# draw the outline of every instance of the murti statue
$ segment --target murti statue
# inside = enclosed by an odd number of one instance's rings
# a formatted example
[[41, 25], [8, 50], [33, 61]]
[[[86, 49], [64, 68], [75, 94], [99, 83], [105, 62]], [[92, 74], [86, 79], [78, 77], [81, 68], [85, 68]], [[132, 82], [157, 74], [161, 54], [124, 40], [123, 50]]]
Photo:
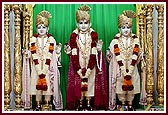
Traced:
[[[36, 95], [36, 104], [37, 106], [35, 110], [37, 111], [44, 110], [49, 110], [49, 107], [51, 95], [53, 95], [53, 103], [55, 107], [55, 109], [59, 109], [57, 110], [63, 109], [62, 96], [60, 89], [60, 73], [58, 67], [60, 64], [59, 60], [61, 51], [61, 44], [57, 45], [56, 46], [56, 41], [52, 35], [48, 34], [49, 26], [49, 18], [51, 18], [51, 14], [47, 11], [42, 11], [37, 15], [36, 20], [36, 26], [37, 34], [34, 35], [30, 40], [30, 49], [28, 50], [23, 50], [23, 55], [27, 55], [27, 58], [30, 58], [32, 67], [31, 68], [30, 90], [31, 95]], [[44, 105], [42, 107], [42, 95], [44, 95], [45, 101]]]
[[[108, 108], [107, 86], [106, 75], [106, 69], [104, 57], [102, 51], [103, 40], [98, 40], [98, 36], [96, 32], [91, 28], [90, 16], [89, 11], [92, 9], [87, 5], [81, 5], [76, 12], [76, 16], [77, 28], [72, 32], [70, 36], [70, 40], [66, 46], [65, 44], [64, 50], [69, 56], [70, 61], [69, 64], [68, 78], [67, 93], [66, 100], [67, 110], [92, 110], [103, 109], [107, 110]], [[93, 97], [93, 104], [91, 104], [91, 100]], [[86, 98], [86, 104], [84, 104], [85, 100]]]
[[[119, 32], [121, 33], [116, 34], [114, 38], [111, 42], [109, 48], [109, 50], [107, 50], [106, 56], [109, 63], [109, 109], [113, 111], [116, 107], [116, 93], [117, 95], [119, 100], [122, 104], [122, 109], [132, 111], [136, 109], [132, 105], [132, 103], [135, 95], [136, 94], [140, 93], [140, 76], [138, 70], [137, 65], [143, 58], [143, 53], [141, 49], [140, 42], [138, 38], [135, 34], [132, 33], [132, 26], [133, 20], [132, 20], [136, 15], [133, 11], [129, 10], [125, 10], [122, 14], [118, 16], [118, 24]], [[143, 94], [146, 91], [142, 91]]]

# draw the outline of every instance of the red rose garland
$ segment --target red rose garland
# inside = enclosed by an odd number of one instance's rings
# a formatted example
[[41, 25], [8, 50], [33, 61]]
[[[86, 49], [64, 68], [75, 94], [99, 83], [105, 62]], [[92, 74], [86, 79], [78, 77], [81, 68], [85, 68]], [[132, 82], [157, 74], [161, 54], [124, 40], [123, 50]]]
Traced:
[[[85, 75], [87, 70], [88, 69], [92, 70], [94, 67], [96, 63], [96, 55], [94, 54], [90, 54], [89, 61], [87, 69], [85, 68], [81, 68], [80, 66], [79, 59], [79, 48], [77, 47], [77, 43], [76, 39], [77, 41], [77, 36], [79, 36], [75, 33], [72, 33], [70, 37], [70, 45], [71, 49], [77, 49], [77, 55], [71, 55], [72, 57], [73, 66], [75, 71], [76, 72], [81, 69], [81, 72], [83, 76]], [[91, 36], [92, 40], [91, 44], [91, 48], [96, 47], [96, 44], [98, 40], [98, 37], [96, 32], [91, 32]], [[83, 91], [87, 91], [87, 80], [88, 82], [87, 78], [83, 78], [81, 79], [82, 85], [82, 86], [81, 90]]]
[[[116, 56], [117, 61], [124, 75], [124, 80], [122, 88], [124, 91], [132, 91], [134, 87], [131, 80], [131, 75], [134, 68], [135, 64], [137, 60], [139, 50], [139, 46], [138, 43], [135, 43], [133, 51], [133, 53], [131, 53], [135, 56], [132, 56], [132, 61], [129, 67], [131, 68], [124, 70], [123, 71], [124, 65], [121, 58], [120, 54], [120, 50], [118, 46], [118, 41], [119, 37], [116, 36], [114, 39], [117, 40], [115, 45], [114, 46], [114, 52]], [[137, 39], [138, 38], [134, 35], [133, 37], [132, 35], [132, 39], [136, 39], [135, 38]]]

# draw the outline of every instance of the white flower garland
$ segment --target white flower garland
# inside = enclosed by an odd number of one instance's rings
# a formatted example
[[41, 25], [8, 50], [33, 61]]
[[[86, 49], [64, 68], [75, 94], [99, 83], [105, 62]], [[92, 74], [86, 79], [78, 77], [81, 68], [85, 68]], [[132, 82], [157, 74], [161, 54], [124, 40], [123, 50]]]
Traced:
[[[129, 72], [127, 74], [126, 70], [126, 66], [124, 62], [123, 64], [123, 60], [124, 60], [122, 56], [121, 58], [121, 54], [119, 55], [117, 55], [116, 58], [117, 62], [120, 61], [122, 61], [123, 65], [124, 66], [120, 66], [120, 68], [123, 74], [123, 76], [130, 75], [131, 76], [133, 72], [135, 66], [134, 66], [130, 64], [128, 67]], [[139, 45], [139, 41], [138, 38], [134, 38], [133, 46], [134, 46], [131, 50], [132, 52], [132, 54], [136, 43], [138, 45]], [[114, 44], [118, 44], [119, 46], [120, 42], [119, 44], [119, 39], [121, 39], [121, 37], [118, 39], [114, 39]], [[134, 54], [133, 53], [132, 56], [132, 60], [137, 60], [138, 56]], [[121, 49], [120, 47], [119, 49]]]
[[35, 43], [36, 49], [36, 53], [32, 54], [33, 60], [36, 59], [38, 60], [38, 64], [35, 64], [35, 68], [38, 75], [44, 74], [45, 76], [47, 74], [49, 65], [45, 64], [44, 65], [39, 63], [40, 61], [41, 56], [43, 56], [46, 58], [42, 60], [46, 61], [46, 59], [47, 59], [51, 60], [52, 56], [52, 55], [49, 51], [50, 42], [51, 43], [55, 44], [54, 43], [52, 40], [52, 37], [46, 38], [48, 39], [46, 43], [46, 47], [43, 48], [41, 53], [43, 54], [41, 55], [40, 52], [37, 52], [40, 50], [38, 45], [38, 41], [37, 38], [33, 37], [32, 40], [31, 44], [32, 43]]

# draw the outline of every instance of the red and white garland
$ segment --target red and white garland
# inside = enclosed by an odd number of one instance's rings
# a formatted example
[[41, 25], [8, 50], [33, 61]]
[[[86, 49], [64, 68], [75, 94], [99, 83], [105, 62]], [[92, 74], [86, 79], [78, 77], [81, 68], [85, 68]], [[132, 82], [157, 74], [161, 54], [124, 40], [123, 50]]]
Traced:
[[96, 63], [96, 55], [95, 51], [97, 51], [96, 46], [97, 40], [98, 42], [98, 37], [96, 32], [92, 31], [91, 34], [91, 41], [90, 46], [87, 47], [89, 48], [85, 48], [89, 50], [87, 51], [91, 51], [89, 49], [91, 45], [91, 50], [92, 48], [91, 53], [89, 59], [88, 65], [87, 68], [81, 68], [79, 61], [79, 50], [82, 51], [80, 47], [79, 46], [78, 39], [78, 35], [76, 33], [72, 33], [70, 37], [70, 46], [72, 50], [71, 57], [72, 55], [72, 60], [74, 69], [78, 74], [81, 78], [81, 82], [83, 83], [83, 86], [81, 90], [83, 91], [87, 91], [87, 83], [86, 83], [88, 80], [89, 74], [90, 76], [91, 71], [94, 67]]
[[[54, 41], [52, 40], [53, 38], [52, 36], [48, 34], [47, 36], [47, 38], [48, 36], [47, 41], [45, 45], [45, 48], [41, 49], [39, 49], [39, 44], [37, 39], [38, 35], [35, 35], [31, 40], [31, 45], [30, 49], [32, 54], [32, 56], [35, 66], [36, 71], [39, 77], [38, 81], [37, 82], [36, 89], [38, 90], [42, 90], [46, 91], [48, 87], [46, 82], [46, 78], [45, 77], [48, 71], [48, 69], [50, 65], [51, 60], [53, 51], [54, 51]], [[43, 65], [44, 64], [39, 64], [41, 56], [43, 59], [45, 56], [44, 62], [45, 60], [45, 64]], [[42, 52], [37, 52], [40, 50], [45, 50]]]
[[[121, 50], [120, 52], [121, 48], [123, 50], [123, 47], [121, 43], [121, 37], [117, 36], [114, 39], [114, 52], [116, 56], [116, 59], [120, 67], [122, 73], [124, 77], [124, 82], [122, 88], [125, 91], [132, 91], [134, 87], [133, 86], [131, 79], [132, 74], [134, 70], [135, 65], [137, 61], [139, 49], [139, 40], [134, 34], [131, 39], [131, 42], [134, 44], [130, 44], [132, 43], [129, 44], [133, 46], [129, 48], [133, 48], [130, 50], [128, 50], [132, 52], [132, 60], [130, 66], [129, 64], [127, 69], [126, 70], [126, 66], [124, 62], [123, 62], [124, 60], [122, 56], [120, 54]], [[127, 53], [129, 52], [124, 51], [122, 51]], [[120, 47], [119, 49], [119, 45], [120, 43]]]

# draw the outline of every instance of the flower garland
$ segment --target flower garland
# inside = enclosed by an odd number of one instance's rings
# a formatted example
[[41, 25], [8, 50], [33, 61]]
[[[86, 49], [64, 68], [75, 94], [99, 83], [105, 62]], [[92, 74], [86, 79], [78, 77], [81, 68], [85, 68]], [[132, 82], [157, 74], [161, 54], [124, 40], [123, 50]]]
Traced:
[[[139, 47], [139, 42], [138, 38], [134, 35], [133, 34], [132, 39], [134, 44], [132, 46], [129, 51], [133, 50], [132, 51], [132, 59], [131, 63], [126, 70], [126, 66], [123, 62], [123, 57], [121, 57], [120, 53], [120, 49], [121, 49], [124, 49], [121, 47], [123, 47], [121, 44], [119, 49], [119, 46], [117, 46], [121, 43], [120, 40], [121, 42], [121, 37], [116, 36], [114, 39], [114, 52], [116, 56], [117, 61], [123, 74], [124, 78], [122, 89], [125, 91], [131, 91], [135, 88], [134, 87], [131, 80], [131, 76], [133, 72], [135, 65], [136, 62], [138, 57]], [[126, 51], [122, 51], [127, 53], [129, 52]], [[129, 44], [131, 45], [131, 43]]]
[[[38, 44], [39, 46], [38, 41], [37, 39], [38, 35], [35, 35], [32, 39], [30, 50], [31, 50], [32, 55], [35, 66], [35, 68], [39, 77], [37, 83], [36, 88], [37, 90], [41, 90], [46, 91], [48, 88], [46, 81], [46, 78], [45, 77], [48, 71], [48, 68], [50, 65], [51, 60], [53, 51], [54, 51], [54, 42], [52, 42], [51, 35], [48, 34], [47, 36], [48, 38], [46, 44], [46, 45], [42, 50], [41, 48], [42, 52], [41, 53], [37, 51], [40, 50]], [[40, 57], [47, 57], [43, 60], [45, 60], [45, 65], [41, 64], [39, 64], [40, 60]], [[43, 50], [45, 51], [49, 52], [47, 53], [43, 52]], [[46, 48], [45, 50], [45, 47], [48, 48], [48, 51], [47, 50]]]
[[[81, 90], [83, 91], [87, 91], [87, 84], [88, 78], [91, 72], [91, 71], [94, 67], [96, 63], [96, 53], [94, 53], [96, 48], [96, 44], [98, 40], [98, 37], [96, 32], [91, 32], [91, 36], [92, 40], [90, 44], [91, 44], [91, 47], [92, 51], [90, 55], [88, 64], [87, 68], [82, 68], [80, 67], [79, 58], [79, 49], [81, 52], [81, 48], [79, 46], [78, 41], [77, 37], [78, 39], [78, 35], [76, 33], [72, 33], [70, 37], [70, 46], [72, 50], [72, 60], [74, 69], [78, 74], [81, 78], [81, 83], [82, 81], [81, 86], [82, 84]], [[90, 51], [89, 49], [88, 51]]]

